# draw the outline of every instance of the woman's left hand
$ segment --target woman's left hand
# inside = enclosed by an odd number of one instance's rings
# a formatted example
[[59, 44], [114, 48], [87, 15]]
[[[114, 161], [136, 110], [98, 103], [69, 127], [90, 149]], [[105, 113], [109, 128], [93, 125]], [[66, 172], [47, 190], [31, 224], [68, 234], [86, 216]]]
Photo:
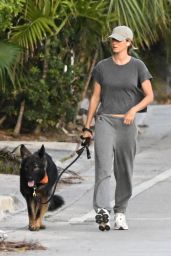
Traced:
[[135, 118], [136, 112], [133, 108], [131, 109], [125, 114], [124, 119], [124, 124], [128, 125], [132, 124]]

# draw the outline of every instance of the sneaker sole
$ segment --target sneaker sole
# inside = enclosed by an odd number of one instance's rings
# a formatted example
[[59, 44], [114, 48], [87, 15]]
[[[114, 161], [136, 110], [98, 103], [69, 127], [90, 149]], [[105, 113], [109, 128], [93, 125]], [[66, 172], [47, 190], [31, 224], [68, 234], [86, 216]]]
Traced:
[[119, 227], [118, 229], [118, 227], [114, 227], [115, 230], [128, 230], [128, 228]]
[[110, 229], [110, 225], [106, 224], [105, 227], [106, 231], [109, 231]]
[[109, 221], [109, 216], [108, 214], [104, 212], [105, 213], [100, 213], [95, 216], [96, 223], [99, 224], [99, 230], [102, 231], [106, 231], [104, 230], [109, 231], [110, 229], [110, 225], [106, 223], [110, 222]]
[[103, 222], [104, 223], [108, 223], [109, 221], [109, 215], [105, 213], [104, 214], [102, 213], [103, 214], [97, 214], [96, 217], [95, 215], [96, 223], [101, 224]]
[[109, 231], [110, 229], [110, 225], [103, 223], [102, 222], [99, 226], [99, 230], [102, 231], [106, 231], [104, 230]]

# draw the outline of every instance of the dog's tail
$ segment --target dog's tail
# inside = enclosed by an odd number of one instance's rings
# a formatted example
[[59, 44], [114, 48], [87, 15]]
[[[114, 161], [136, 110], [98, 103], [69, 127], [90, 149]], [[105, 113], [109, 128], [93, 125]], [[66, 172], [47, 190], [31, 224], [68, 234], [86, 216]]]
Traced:
[[64, 203], [64, 201], [62, 197], [58, 195], [54, 195], [50, 201], [50, 203], [48, 209], [49, 211], [53, 211], [61, 207]]

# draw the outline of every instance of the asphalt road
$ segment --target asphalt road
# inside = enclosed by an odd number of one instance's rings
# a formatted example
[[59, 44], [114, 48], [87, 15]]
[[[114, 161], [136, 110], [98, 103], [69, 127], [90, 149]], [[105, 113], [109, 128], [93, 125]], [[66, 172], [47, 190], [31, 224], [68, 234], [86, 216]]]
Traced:
[[[0, 252], [0, 256], [3, 255], [56, 255], [65, 256], [69, 255], [80, 256], [88, 255], [93, 256], [111, 255], [126, 256], [132, 255], [139, 256], [171, 256], [171, 205], [170, 201], [171, 189], [171, 105], [159, 106], [154, 105], [149, 108], [146, 121], [149, 126], [141, 129], [142, 133], [138, 138], [137, 153], [135, 162], [133, 183], [134, 185], [133, 195], [128, 207], [127, 216], [129, 227], [129, 231], [117, 231], [112, 229], [108, 232], [103, 232], [99, 231], [97, 225], [94, 221], [94, 212], [92, 209], [92, 202], [94, 178], [94, 163], [93, 159], [87, 160], [85, 155], [71, 168], [82, 177], [80, 183], [69, 185], [61, 185], [58, 189], [57, 193], [63, 196], [66, 203], [59, 211], [47, 214], [45, 222], [47, 229], [37, 232], [31, 232], [27, 230], [27, 214], [25, 209], [6, 216], [0, 223], [0, 229], [4, 230], [8, 235], [8, 240], [15, 240], [38, 241], [48, 249], [44, 251], [32, 251], [16, 253], [5, 253]], [[18, 186], [18, 177], [10, 177], [0, 175], [0, 182], [5, 184], [0, 188], [0, 192], [10, 193], [11, 186], [17, 198], [19, 197]], [[51, 144], [48, 149], [53, 151], [54, 146]], [[8, 188], [6, 191], [5, 181], [8, 181]], [[110, 223], [113, 225], [113, 215]], [[54, 150], [53, 157], [57, 157]], [[93, 148], [91, 147], [92, 156], [93, 154]], [[115, 181], [112, 179], [111, 184]]]

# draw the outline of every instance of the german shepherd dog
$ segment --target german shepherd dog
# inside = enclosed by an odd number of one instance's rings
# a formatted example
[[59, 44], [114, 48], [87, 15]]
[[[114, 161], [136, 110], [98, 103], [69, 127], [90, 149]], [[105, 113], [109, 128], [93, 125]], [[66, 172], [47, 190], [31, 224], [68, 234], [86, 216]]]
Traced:
[[21, 145], [20, 149], [22, 161], [21, 160], [20, 177], [20, 191], [26, 201], [27, 205], [29, 221], [29, 227], [28, 227], [30, 231], [38, 231], [39, 229], [43, 229], [46, 227], [42, 223], [43, 218], [47, 210], [54, 210], [62, 206], [64, 202], [63, 198], [55, 194], [50, 201], [50, 203], [46, 203], [50, 197], [56, 181], [58, 177], [58, 170], [56, 166], [51, 157], [45, 151], [44, 145], [36, 152], [32, 154], [24, 145]]

